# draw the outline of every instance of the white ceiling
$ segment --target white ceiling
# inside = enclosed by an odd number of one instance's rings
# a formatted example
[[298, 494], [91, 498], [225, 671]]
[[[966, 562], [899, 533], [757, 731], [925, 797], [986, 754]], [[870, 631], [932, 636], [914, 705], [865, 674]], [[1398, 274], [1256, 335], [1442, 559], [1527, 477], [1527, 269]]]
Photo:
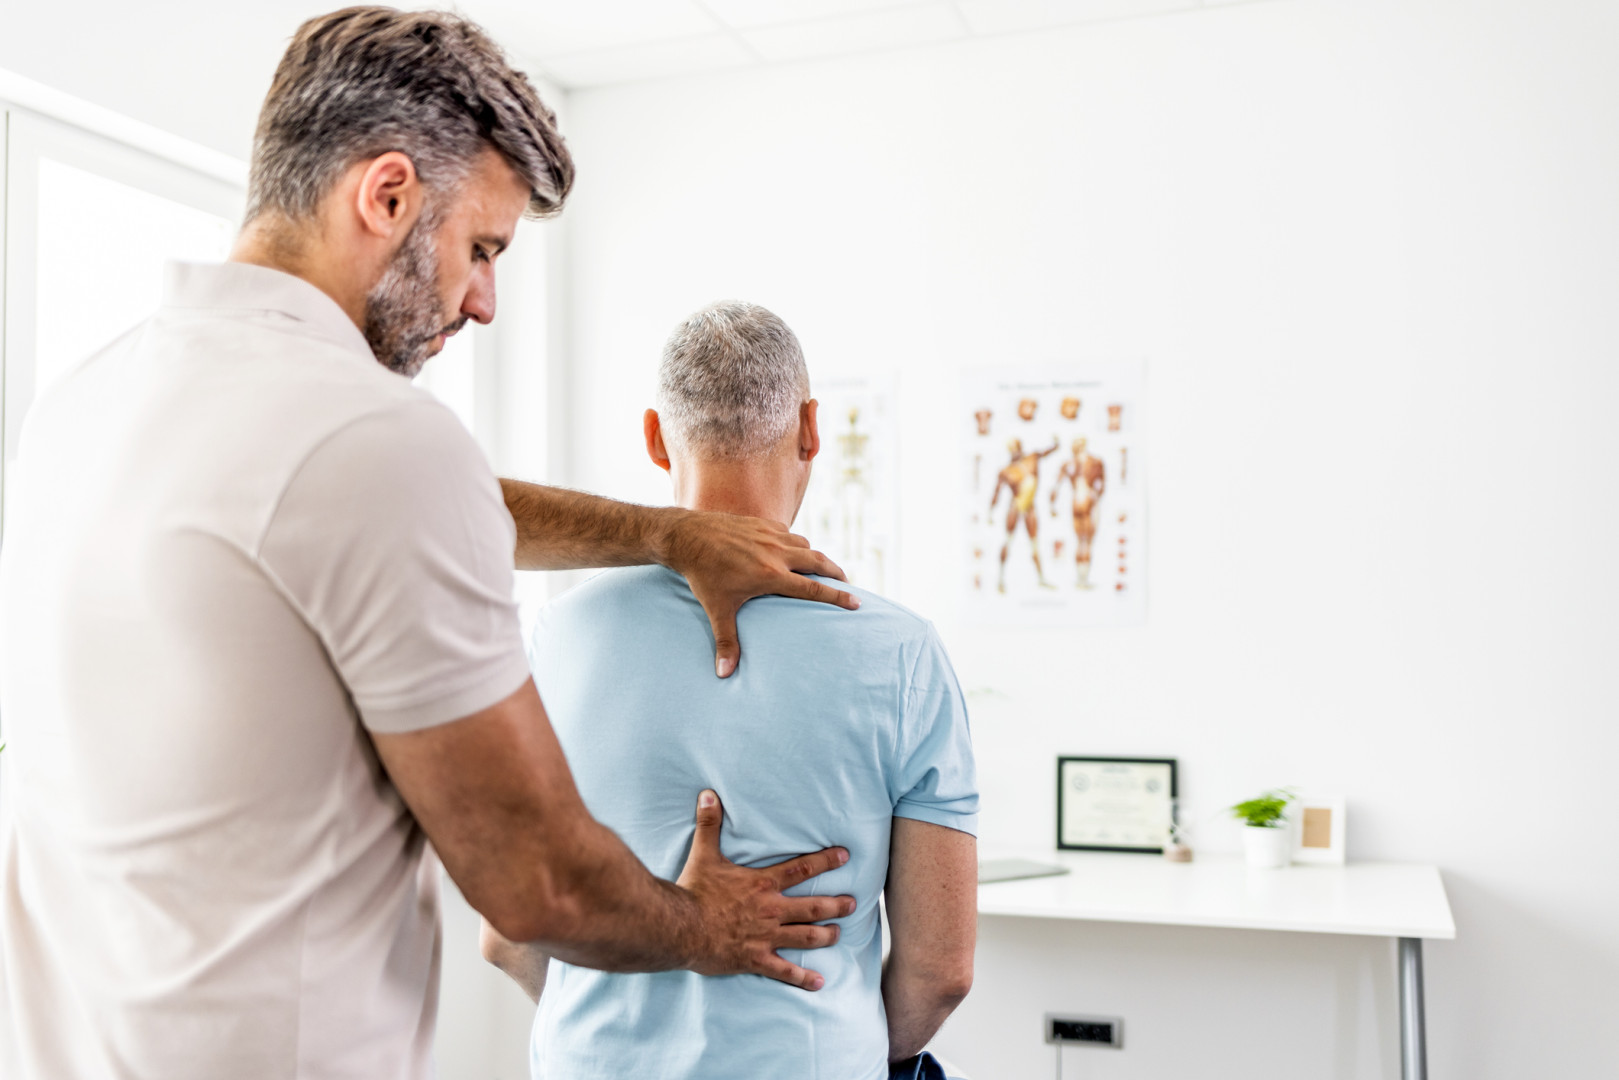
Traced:
[[510, 51], [531, 59], [542, 73], [568, 90], [706, 71], [757, 66], [1021, 32], [1081, 23], [1195, 10], [1250, 0], [851, 0], [464, 0], [467, 13], [487, 26]]
[[[542, 72], [568, 90], [715, 70], [759, 68], [770, 64], [946, 42], [1261, 0], [727, 0], [391, 0], [408, 6], [456, 8], [485, 24], [526, 70]], [[259, 106], [287, 42], [302, 20], [338, 7], [338, 0], [256, 0], [228, 3], [217, 0], [73, 0], [46, 2], [0, 0], [0, 67], [245, 160]]]

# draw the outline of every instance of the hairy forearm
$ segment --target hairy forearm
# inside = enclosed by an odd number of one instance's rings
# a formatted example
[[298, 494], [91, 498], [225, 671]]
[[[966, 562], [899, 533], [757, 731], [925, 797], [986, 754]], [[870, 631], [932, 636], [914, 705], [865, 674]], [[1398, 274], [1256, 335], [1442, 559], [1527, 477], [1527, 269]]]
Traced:
[[515, 560], [518, 570], [561, 570], [664, 563], [671, 523], [686, 512], [676, 508], [642, 506], [558, 487], [501, 479], [502, 492], [517, 529]]
[[580, 796], [532, 679], [504, 700], [461, 720], [404, 734], [373, 733], [372, 739], [389, 776], [433, 844], [446, 870], [470, 903], [506, 939], [516, 942], [538, 941], [551, 952], [581, 964], [615, 970], [659, 970], [681, 966], [702, 955], [707, 924], [693, 895], [655, 878], [613, 832], [594, 820]]
[[700, 912], [693, 896], [677, 885], [653, 877], [612, 831], [590, 820], [564, 849], [552, 849], [529, 864], [546, 867], [543, 882], [531, 894], [545, 899], [521, 942], [572, 964], [611, 972], [646, 972], [688, 967], [706, 948]]
[[896, 962], [892, 956], [883, 969], [882, 992], [889, 1033], [889, 1061], [904, 1061], [924, 1049], [948, 1016], [964, 999], [970, 986], [970, 975], [964, 984], [959, 976], [945, 977]]

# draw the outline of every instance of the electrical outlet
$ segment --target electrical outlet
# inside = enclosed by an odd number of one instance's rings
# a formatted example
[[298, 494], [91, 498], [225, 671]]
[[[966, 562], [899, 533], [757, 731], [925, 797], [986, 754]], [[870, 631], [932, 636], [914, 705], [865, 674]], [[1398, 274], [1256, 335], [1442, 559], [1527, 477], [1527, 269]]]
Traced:
[[1117, 1017], [1077, 1016], [1062, 1016], [1054, 1014], [1045, 1014], [1045, 1042], [1050, 1043], [1077, 1043], [1118, 1048], [1122, 1048], [1122, 1019]]

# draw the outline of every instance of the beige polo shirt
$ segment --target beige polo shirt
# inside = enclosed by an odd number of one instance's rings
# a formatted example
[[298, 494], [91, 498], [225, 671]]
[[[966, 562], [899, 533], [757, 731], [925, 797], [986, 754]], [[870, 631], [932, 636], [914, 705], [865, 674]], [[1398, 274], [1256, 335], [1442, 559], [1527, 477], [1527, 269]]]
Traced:
[[330, 298], [302, 280], [258, 266], [173, 265], [160, 311], [62, 379], [33, 409], [24, 432], [0, 559], [0, 707], [9, 747], [0, 758], [0, 1075], [9, 1080], [224, 1080], [428, 1077], [439, 965], [436, 860], [377, 760], [365, 731], [404, 732], [461, 718], [509, 696], [528, 676], [511, 589], [514, 530], [496, 481], [469, 435], [447, 409], [375, 360], [358, 330]]

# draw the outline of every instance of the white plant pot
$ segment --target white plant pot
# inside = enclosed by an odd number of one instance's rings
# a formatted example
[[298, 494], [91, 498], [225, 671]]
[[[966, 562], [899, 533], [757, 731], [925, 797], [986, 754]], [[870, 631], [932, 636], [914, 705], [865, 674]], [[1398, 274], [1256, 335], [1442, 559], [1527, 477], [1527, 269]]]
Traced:
[[1291, 857], [1291, 830], [1284, 825], [1279, 827], [1244, 826], [1242, 830], [1247, 864], [1250, 869], [1280, 869], [1289, 865]]

